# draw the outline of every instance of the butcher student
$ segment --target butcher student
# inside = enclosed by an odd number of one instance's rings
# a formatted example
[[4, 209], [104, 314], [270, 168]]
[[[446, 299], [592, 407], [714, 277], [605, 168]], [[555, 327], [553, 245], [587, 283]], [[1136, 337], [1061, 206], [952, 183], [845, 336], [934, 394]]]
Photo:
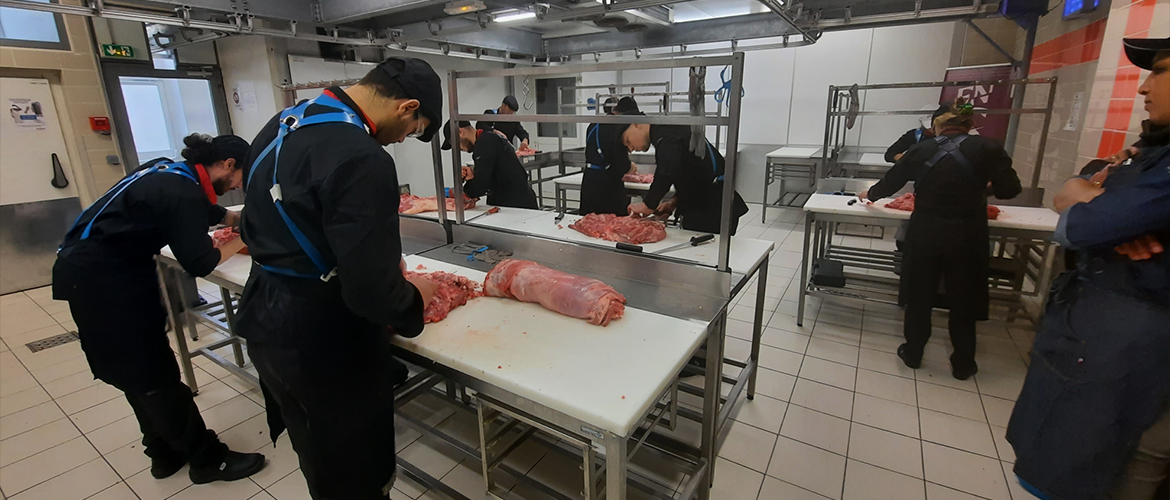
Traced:
[[383, 146], [413, 138], [429, 142], [441, 121], [441, 80], [428, 63], [419, 59], [391, 57], [372, 69], [354, 87], [329, 87], [321, 95], [278, 113], [259, 133], [247, 158], [252, 167], [246, 183], [247, 198], [242, 233], [255, 263], [243, 293], [236, 326], [258, 371], [273, 441], [287, 428], [312, 499], [384, 500], [396, 474], [392, 387], [406, 380], [407, 368], [393, 357], [390, 332], [412, 338], [423, 331], [423, 310], [434, 294], [433, 283], [403, 276], [399, 227], [396, 163]]
[[905, 133], [894, 143], [888, 148], [884, 155], [885, 162], [894, 163], [898, 160], [913, 146], [924, 140], [932, 139], [935, 135], [933, 129], [933, 121], [948, 111], [950, 107], [949, 103], [939, 106], [932, 114], [928, 120], [925, 120], [921, 127], [909, 130]]
[[[515, 139], [520, 138], [519, 151], [530, 151], [529, 141], [530, 135], [519, 122], [493, 122], [481, 121], [476, 123], [476, 128], [482, 130], [495, 130], [500, 132], [506, 139], [509, 144], [514, 144]], [[500, 107], [494, 110], [489, 109], [484, 111], [485, 114], [513, 115], [519, 110], [519, 105], [516, 97], [509, 95], [503, 99]]]
[[82, 213], [59, 249], [53, 272], [53, 298], [67, 301], [93, 376], [123, 391], [140, 425], [144, 453], [151, 458], [151, 475], [157, 479], [169, 478], [189, 462], [189, 477], [195, 484], [244, 478], [261, 470], [266, 462], [261, 454], [231, 452], [204, 423], [189, 387], [183, 383], [166, 334], [167, 313], [163, 305], [154, 259], [162, 247], [169, 245], [181, 267], [192, 276], [204, 277], [244, 247], [239, 238], [216, 249], [208, 232], [210, 224], [238, 225], [240, 215], [215, 205], [218, 196], [241, 186], [247, 167], [248, 142], [231, 134], [214, 138], [196, 133], [184, 139], [183, 162], [162, 158], [151, 160], [123, 179]]
[[[474, 128], [468, 121], [460, 121], [459, 126], [459, 135], [458, 139], [460, 150], [473, 154], [474, 169], [463, 167], [462, 171], [464, 195], [471, 198], [487, 197], [487, 204], [495, 206], [531, 209], [539, 209], [536, 195], [531, 187], [527, 173], [516, 154], [515, 150], [500, 132]], [[450, 150], [452, 146], [450, 134], [450, 120], [443, 128], [445, 140], [441, 149]]]
[[[628, 173], [637, 173], [637, 167], [629, 159], [628, 150], [621, 146], [616, 137], [620, 126], [612, 125], [591, 124], [587, 129], [585, 148], [587, 167], [584, 171], [581, 188], [580, 214], [596, 213], [603, 214], [627, 215], [630, 198], [626, 193], [622, 177]], [[631, 97], [624, 97], [613, 107], [607, 106], [609, 115], [620, 115], [639, 111], [636, 103]]]
[[[656, 214], [665, 216], [676, 211], [682, 229], [708, 233], [719, 233], [722, 218], [724, 157], [704, 139], [696, 152], [691, 151], [691, 130], [688, 126], [642, 124], [619, 125], [617, 137], [628, 151], [648, 151], [652, 144], [655, 149], [655, 177], [647, 194], [641, 202], [629, 205], [628, 213], [646, 216]], [[736, 234], [739, 218], [748, 212], [748, 207], [740, 195], [735, 191], [732, 206], [730, 234]], [[662, 200], [673, 185], [677, 196], [668, 201]], [[628, 114], [643, 115], [640, 111]]]
[[940, 283], [944, 278], [949, 306], [949, 328], [954, 351], [950, 358], [953, 377], [963, 381], [978, 372], [975, 358], [976, 322], [988, 319], [988, 276], [989, 266], [987, 208], [988, 182], [997, 198], [1010, 200], [1022, 191], [1020, 180], [1012, 167], [1012, 161], [1001, 145], [983, 137], [969, 134], [974, 125], [973, 106], [958, 99], [948, 111], [934, 120], [935, 137], [911, 147], [879, 182], [859, 196], [874, 201], [893, 195], [909, 181], [915, 181], [915, 208], [910, 218], [904, 252], [902, 278], [906, 305], [904, 325], [905, 342], [896, 352], [908, 368], [916, 369], [920, 366], [924, 348], [931, 335], [931, 315]]

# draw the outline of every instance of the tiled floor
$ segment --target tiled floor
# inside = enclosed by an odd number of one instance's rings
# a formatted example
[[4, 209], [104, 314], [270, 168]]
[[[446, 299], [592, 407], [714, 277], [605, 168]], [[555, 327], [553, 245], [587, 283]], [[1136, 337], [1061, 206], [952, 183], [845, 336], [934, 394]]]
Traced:
[[[949, 344], [945, 329], [937, 329], [922, 369], [904, 368], [893, 354], [900, 341], [901, 313], [890, 307], [854, 308], [810, 299], [803, 328], [795, 324], [797, 288], [791, 285], [799, 267], [803, 225], [797, 211], [769, 210], [770, 224], [760, 225], [757, 205], [752, 212], [741, 221], [740, 236], [774, 240], [778, 246], [769, 272], [758, 397], [738, 404], [720, 455], [713, 498], [734, 500], [913, 499], [946, 500], [970, 499], [1027, 500], [1010, 471], [1014, 457], [1003, 437], [1013, 403], [1022, 383], [1032, 332], [981, 324], [978, 348], [981, 373], [964, 383], [950, 377], [948, 362]], [[310, 498], [286, 435], [274, 449], [270, 444], [260, 394], [202, 358], [196, 362], [201, 389], [196, 399], [208, 424], [235, 450], [264, 452], [270, 461], [263, 472], [239, 482], [193, 486], [184, 471], [162, 482], [151, 478], [132, 411], [118, 391], [93, 379], [77, 342], [33, 353], [24, 344], [75, 329], [65, 304], [52, 300], [48, 288], [0, 297], [0, 499], [191, 500], [294, 500]], [[469, 496], [483, 495], [477, 463], [399, 424], [398, 447], [411, 462]], [[509, 459], [510, 465], [573, 495], [581, 488], [577, 463], [527, 444]], [[728, 328], [727, 355], [742, 358], [748, 354], [756, 287], [753, 283], [735, 303]], [[475, 436], [474, 417], [422, 400], [405, 411], [454, 435]], [[407, 479], [400, 479], [391, 499], [429, 500], [441, 498]], [[681, 484], [685, 478], [664, 468], [650, 455], [638, 457], [639, 465], [659, 475], [664, 484]], [[852, 244], [879, 248], [891, 242], [852, 237], [837, 237]], [[680, 437], [697, 437], [697, 426], [680, 425]], [[534, 498], [541, 497], [521, 483], [514, 490]], [[205, 333], [198, 345], [219, 338]]]

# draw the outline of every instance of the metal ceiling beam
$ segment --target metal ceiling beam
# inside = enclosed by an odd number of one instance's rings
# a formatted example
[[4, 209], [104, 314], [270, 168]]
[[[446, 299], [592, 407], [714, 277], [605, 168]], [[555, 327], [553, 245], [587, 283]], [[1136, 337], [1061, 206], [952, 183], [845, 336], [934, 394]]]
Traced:
[[330, 0], [320, 2], [320, 9], [322, 22], [335, 23], [341, 23], [378, 16], [397, 13], [413, 9], [446, 4], [448, 0]]
[[586, 54], [596, 52], [610, 52], [646, 48], [754, 39], [790, 35], [804, 35], [803, 31], [793, 26], [788, 20], [773, 13], [759, 13], [678, 24], [670, 28], [652, 27], [643, 32], [631, 33], [606, 33], [559, 38], [547, 40], [547, 53], [554, 56]]
[[848, 20], [842, 18], [830, 19], [821, 18], [813, 21], [800, 20], [798, 24], [802, 27], [811, 30], [833, 31], [846, 29], [930, 23], [954, 20], [962, 20], [983, 17], [996, 12], [998, 5], [994, 3], [986, 5], [977, 2], [971, 6], [946, 8], [863, 16], [855, 16]]
[[244, 15], [251, 14], [257, 17], [311, 23], [320, 21], [316, 8], [317, 0], [248, 0], [244, 1], [228, 0], [120, 0], [125, 4], [149, 6], [156, 6], [160, 4], [169, 5], [177, 8], [185, 6], [197, 9], [204, 9], [231, 14], [239, 13]]

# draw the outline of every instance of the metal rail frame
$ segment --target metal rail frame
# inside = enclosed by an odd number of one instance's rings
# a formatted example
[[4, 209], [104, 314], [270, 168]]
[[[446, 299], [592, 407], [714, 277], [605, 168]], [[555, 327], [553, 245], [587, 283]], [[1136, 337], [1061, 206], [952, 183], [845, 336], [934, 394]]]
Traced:
[[[916, 82], [889, 84], [856, 85], [856, 91], [926, 88], [940, 88], [979, 85], [1012, 85], [1016, 92], [1022, 92], [1028, 85], [1048, 85], [1047, 103], [1045, 107], [990, 109], [982, 111], [978, 114], [995, 115], [1006, 114], [1015, 116], [1027, 114], [1044, 114], [1044, 122], [1031, 181], [1031, 188], [1038, 187], [1053, 109], [1057, 81], [1056, 77], [1036, 79]], [[822, 160], [818, 170], [817, 178], [822, 179], [837, 174], [842, 151], [846, 148], [845, 141], [847, 135], [846, 119], [851, 116], [923, 115], [924, 110], [859, 111], [852, 114], [848, 110], [850, 102], [849, 92], [854, 86], [842, 86], [830, 85], [828, 95], [825, 128], [822, 153]]]

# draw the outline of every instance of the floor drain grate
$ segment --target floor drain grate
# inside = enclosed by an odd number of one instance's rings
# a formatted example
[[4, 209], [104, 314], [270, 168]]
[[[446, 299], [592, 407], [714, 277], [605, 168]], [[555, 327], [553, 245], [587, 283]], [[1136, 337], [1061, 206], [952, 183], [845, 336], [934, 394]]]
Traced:
[[70, 332], [54, 336], [28, 343], [26, 345], [33, 353], [79, 340], [79, 338], [75, 332]]

